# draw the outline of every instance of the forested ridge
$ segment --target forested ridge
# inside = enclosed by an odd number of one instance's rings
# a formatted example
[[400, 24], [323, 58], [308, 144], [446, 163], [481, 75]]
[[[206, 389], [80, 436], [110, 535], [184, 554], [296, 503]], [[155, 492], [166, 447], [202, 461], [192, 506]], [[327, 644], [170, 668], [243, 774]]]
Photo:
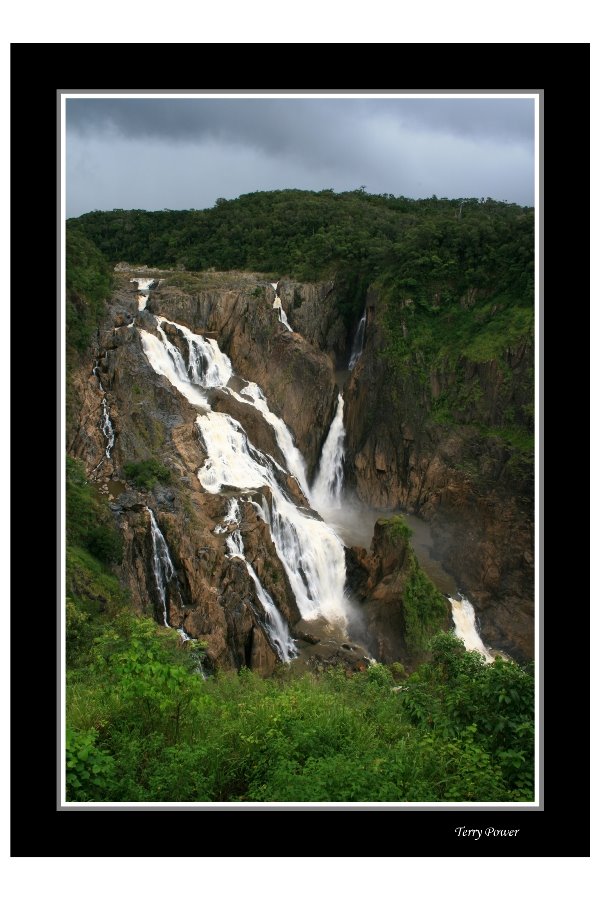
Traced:
[[113, 265], [121, 260], [156, 267], [200, 270], [212, 267], [221, 270], [246, 269], [308, 281], [336, 276], [356, 290], [382, 276], [387, 287], [407, 291], [419, 302], [431, 302], [439, 292], [441, 306], [458, 299], [468, 290], [505, 294], [524, 303], [532, 299], [534, 273], [533, 254], [533, 210], [486, 198], [414, 200], [390, 195], [371, 195], [361, 190], [343, 193], [290, 190], [252, 193], [233, 200], [218, 199], [213, 209], [171, 211], [118, 210], [91, 212], [69, 221], [70, 228], [87, 236]]

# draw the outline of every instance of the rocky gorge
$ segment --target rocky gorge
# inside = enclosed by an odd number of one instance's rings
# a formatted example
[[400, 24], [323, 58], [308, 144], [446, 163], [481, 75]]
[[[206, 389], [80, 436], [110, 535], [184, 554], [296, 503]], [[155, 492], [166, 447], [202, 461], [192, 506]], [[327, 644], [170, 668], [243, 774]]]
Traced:
[[[410, 665], [422, 658], [421, 625], [409, 604], [410, 591], [424, 603], [419, 568], [407, 532], [388, 518], [405, 509], [430, 524], [434, 554], [468, 594], [477, 612], [484, 642], [522, 661], [533, 657], [533, 489], [531, 473], [511, 464], [512, 456], [494, 429], [507, 405], [525, 402], [530, 391], [531, 347], [523, 343], [498, 364], [465, 362], [461, 368], [394, 372], [384, 352], [387, 339], [384, 300], [374, 288], [366, 295], [363, 351], [350, 372], [347, 367], [355, 331], [340, 314], [335, 280], [307, 283], [246, 272], [186, 272], [138, 269], [119, 266], [107, 312], [87, 354], [73, 372], [66, 452], [84, 461], [87, 477], [104, 491], [123, 538], [124, 551], [118, 574], [136, 608], [161, 620], [161, 603], [169, 626], [203, 642], [210, 670], [248, 667], [269, 676], [283, 655], [275, 637], [274, 616], [280, 616], [296, 651], [292, 666], [320, 667], [341, 664], [351, 670], [364, 668], [370, 657]], [[332, 615], [298, 606], [304, 596], [311, 600], [311, 575], [299, 566], [301, 584], [296, 584], [293, 557], [275, 536], [276, 503], [285, 503], [291, 522], [297, 514], [320, 528], [321, 517], [310, 509], [310, 493], [343, 387], [344, 491], [359, 504], [382, 512], [370, 546], [341, 548], [346, 578], [345, 593]], [[207, 425], [214, 414], [237, 424], [253, 468], [239, 482], [228, 482], [223, 449], [211, 451], [210, 441], [218, 438]], [[435, 420], [436, 402], [459, 390], [469, 399], [458, 427]], [[155, 459], [169, 475], [145, 488], [126, 475], [128, 464]], [[152, 516], [168, 548], [172, 569], [158, 577]], [[197, 359], [188, 328], [226, 369], [211, 381], [208, 356]], [[431, 627], [452, 627], [449, 603], [441, 609], [431, 600]], [[180, 358], [190, 383], [183, 385], [169, 374]], [[292, 330], [282, 324], [273, 304], [278, 296]], [[162, 371], [148, 350], [167, 351]], [[222, 460], [222, 481], [211, 487], [218, 459]], [[107, 414], [113, 434], [110, 449], [105, 418]], [[326, 523], [316, 541], [329, 540]], [[261, 395], [248, 393], [249, 384], [258, 385]], [[337, 566], [331, 554], [322, 570]]]

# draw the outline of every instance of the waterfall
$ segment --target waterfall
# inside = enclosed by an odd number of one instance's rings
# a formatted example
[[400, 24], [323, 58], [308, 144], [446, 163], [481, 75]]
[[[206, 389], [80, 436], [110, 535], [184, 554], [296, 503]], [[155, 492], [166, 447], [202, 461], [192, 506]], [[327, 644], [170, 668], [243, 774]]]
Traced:
[[254, 583], [257, 597], [263, 609], [265, 616], [264, 627], [272, 643], [276, 647], [279, 657], [283, 662], [287, 663], [298, 654], [289, 635], [289, 631], [286, 623], [270, 595], [262, 585], [252, 565], [246, 560], [242, 536], [238, 526], [242, 523], [238, 500], [234, 498], [230, 502], [226, 515], [223, 521], [225, 525], [236, 525], [226, 540], [226, 545], [230, 558], [239, 558], [243, 560], [249, 575]]
[[[193, 333], [186, 327], [170, 321], [157, 315], [157, 330], [169, 354], [177, 358], [177, 364], [188, 380], [195, 384], [205, 388], [222, 387], [226, 386], [232, 375], [232, 368], [230, 360], [220, 349], [214, 339], [205, 339], [201, 336]], [[175, 327], [186, 340], [188, 347], [188, 366], [186, 367], [180, 352], [168, 339], [163, 328], [164, 323]]]
[[115, 432], [110, 418], [106, 396], [104, 396], [102, 400], [102, 407], [103, 411], [102, 418], [102, 431], [107, 441], [105, 452], [107, 459], [111, 459], [111, 451], [115, 442]]
[[208, 364], [200, 370], [192, 364], [188, 370], [178, 349], [170, 343], [161, 326], [168, 320], [157, 319], [160, 338], [140, 330], [143, 348], [150, 363], [157, 373], [163, 375], [194, 405], [204, 411], [196, 420], [208, 456], [197, 475], [206, 492], [218, 494], [224, 486], [242, 491], [270, 487], [272, 508], [265, 511], [265, 520], [269, 522], [276, 551], [286, 571], [301, 614], [306, 620], [322, 616], [345, 623], [347, 619], [345, 592], [345, 556], [343, 543], [330, 526], [298, 508], [284, 492], [277, 479], [276, 470], [282, 470], [272, 459], [253, 446], [241, 424], [229, 415], [212, 411], [203, 388], [219, 386], [239, 402], [254, 405], [273, 429], [289, 470], [308, 495], [304, 461], [295, 445], [285, 423], [270, 411], [260, 388], [251, 382], [238, 393], [226, 386], [232, 373], [231, 364], [214, 341], [208, 341], [179, 325], [174, 325]]
[[276, 551], [286, 571], [302, 617], [308, 620], [322, 615], [326, 618], [346, 621], [345, 587], [345, 560], [343, 544], [337, 535], [326, 523], [307, 514], [288, 499], [277, 481], [274, 468], [269, 458], [253, 446], [241, 425], [228, 414], [212, 412], [197, 417], [197, 422], [207, 453], [207, 459], [197, 474], [202, 485], [209, 493], [219, 493], [224, 486], [241, 490], [257, 489], [265, 486], [270, 488], [272, 501], [269, 519]]
[[450, 597], [449, 599], [452, 609], [452, 615], [455, 627], [455, 635], [462, 640], [467, 651], [475, 650], [482, 654], [488, 663], [494, 662], [494, 658], [485, 647], [477, 630], [474, 608], [468, 599], [458, 592], [458, 599]]
[[232, 558], [238, 557], [239, 558], [245, 559], [243, 540], [239, 528], [229, 534], [226, 540], [226, 546], [228, 551], [228, 555]]
[[275, 296], [273, 304], [273, 309], [279, 309], [279, 321], [289, 330], [287, 331], [293, 332], [293, 330], [289, 324], [286, 314], [282, 306], [281, 302], [281, 298], [277, 292], [278, 283], [271, 283], [271, 285], [274, 289], [275, 293]]
[[[106, 440], [105, 453], [106, 458], [110, 460], [111, 456], [111, 452], [115, 443], [115, 434], [112, 422], [110, 418], [106, 394], [102, 384], [100, 376], [99, 362], [97, 359], [92, 371], [96, 378], [101, 392], [103, 396], [101, 404], [102, 408], [101, 430]], [[102, 461], [102, 458], [99, 464], [95, 467], [94, 472], [99, 468]]]
[[289, 324], [287, 318], [286, 314], [282, 306], [280, 306], [279, 311], [279, 320], [291, 333], [293, 330]]
[[168, 342], [164, 333], [160, 332], [162, 340], [149, 332], [140, 329], [143, 350], [150, 364], [156, 373], [165, 377], [188, 401], [193, 406], [206, 410], [210, 409], [205, 392], [195, 384], [190, 382], [184, 361], [178, 349]]
[[344, 474], [343, 470], [345, 429], [343, 422], [343, 414], [344, 402], [341, 392], [338, 397], [337, 409], [322, 450], [318, 472], [310, 495], [312, 504], [318, 509], [323, 508], [340, 508]]
[[175, 575], [175, 571], [166, 542], [157, 524], [153, 511], [147, 507], [146, 508], [150, 516], [153, 553], [153, 558], [152, 562], [156, 585], [162, 607], [164, 623], [165, 627], [170, 627], [168, 621], [166, 590], [166, 586]]
[[131, 278], [130, 283], [137, 283], [138, 287], [137, 289], [140, 293], [138, 300], [138, 310], [141, 311], [145, 309], [149, 294], [148, 292], [151, 287], [157, 280], [153, 278]]
[[265, 419], [273, 428], [277, 443], [283, 455], [290, 473], [296, 477], [304, 494], [308, 497], [308, 488], [305, 463], [301, 453], [295, 445], [288, 427], [280, 418], [270, 411], [266, 399], [259, 386], [250, 381], [241, 391], [239, 395], [229, 389], [228, 390], [238, 401], [247, 403], [249, 397], [251, 402], [261, 413]]
[[292, 640], [289, 635], [288, 627], [270, 595], [263, 587], [255, 571], [248, 561], [245, 561], [247, 570], [255, 585], [256, 593], [265, 614], [265, 628], [272, 642], [275, 646], [282, 661], [286, 663], [298, 655]]
[[[186, 386], [198, 386], [203, 388], [224, 387], [228, 382], [232, 374], [232, 367], [229, 359], [220, 349], [213, 339], [206, 340], [201, 336], [195, 334], [184, 326], [171, 322], [163, 317], [157, 316], [156, 320], [159, 339], [145, 331], [141, 331], [144, 351], [154, 369], [164, 375], [193, 405], [200, 405], [205, 408], [209, 408], [205, 395], [193, 391], [189, 397], [186, 391]], [[187, 366], [180, 351], [169, 339], [164, 331], [165, 324], [175, 327], [187, 342], [188, 350], [188, 363]]]
[[[153, 368], [168, 379], [192, 404], [203, 409], [210, 409], [206, 394], [198, 391], [195, 386], [203, 388], [222, 388], [239, 402], [254, 406], [271, 426], [290, 473], [295, 476], [304, 494], [308, 496], [305, 461], [295, 445], [291, 434], [286, 424], [270, 410], [266, 399], [260, 387], [255, 382], [247, 382], [239, 393], [227, 386], [233, 372], [231, 361], [220, 349], [216, 341], [195, 334], [185, 327], [169, 321], [161, 317], [156, 317], [160, 340], [147, 332], [141, 331], [143, 348]], [[163, 329], [165, 323], [176, 327], [188, 344], [189, 365], [187, 366], [178, 348], [170, 342]]]
[[131, 283], [138, 283], [138, 291], [146, 291], [150, 289], [156, 282], [156, 278], [141, 278], [135, 277], [130, 279]]
[[352, 371], [361, 355], [363, 350], [366, 325], [366, 309], [365, 309], [359, 323], [354, 337], [351, 354], [348, 366], [348, 370]]

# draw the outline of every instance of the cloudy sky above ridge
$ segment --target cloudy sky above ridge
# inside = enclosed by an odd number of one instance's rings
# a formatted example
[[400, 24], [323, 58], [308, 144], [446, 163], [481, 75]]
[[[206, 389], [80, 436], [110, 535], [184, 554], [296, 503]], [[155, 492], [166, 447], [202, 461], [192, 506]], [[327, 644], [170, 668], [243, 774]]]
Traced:
[[532, 206], [534, 201], [534, 100], [516, 98], [506, 99], [381, 99], [369, 98], [357, 99], [67, 99], [67, 216], [76, 216], [91, 210], [120, 208], [169, 209], [207, 208], [219, 197], [231, 198], [254, 191], [287, 188], [350, 190], [364, 186], [368, 192], [420, 197], [487, 197]]

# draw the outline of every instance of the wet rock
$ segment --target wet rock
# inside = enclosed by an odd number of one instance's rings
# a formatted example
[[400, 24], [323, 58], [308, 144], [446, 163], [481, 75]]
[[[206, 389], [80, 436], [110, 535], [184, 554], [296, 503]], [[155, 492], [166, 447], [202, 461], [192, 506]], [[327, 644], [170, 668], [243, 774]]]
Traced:
[[283, 331], [267, 297], [253, 296], [256, 282], [240, 279], [240, 287], [232, 291], [230, 282], [222, 287], [207, 287], [189, 295], [176, 288], [170, 287], [167, 280], [153, 296], [153, 310], [171, 320], [180, 322], [199, 334], [210, 332], [218, 335], [220, 348], [230, 357], [236, 373], [247, 380], [256, 382], [268, 398], [270, 408], [285, 421], [306, 460], [309, 480], [314, 473], [322, 446], [334, 414], [337, 395], [333, 363], [327, 354], [313, 346], [299, 334]]

